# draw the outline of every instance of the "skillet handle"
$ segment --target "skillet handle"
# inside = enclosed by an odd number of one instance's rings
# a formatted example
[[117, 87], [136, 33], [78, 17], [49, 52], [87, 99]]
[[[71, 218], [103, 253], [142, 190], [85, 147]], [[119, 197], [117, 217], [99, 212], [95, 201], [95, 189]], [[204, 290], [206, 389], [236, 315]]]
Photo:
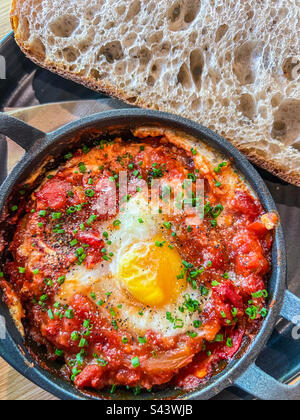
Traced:
[[9, 115], [0, 112], [0, 133], [8, 137], [14, 141], [20, 146], [28, 152], [31, 148], [38, 140], [42, 140], [46, 135], [45, 133]]
[[[280, 382], [270, 376], [253, 363], [243, 375], [236, 381], [235, 385], [254, 396], [262, 400], [300, 400], [300, 379], [295, 385], [287, 385]], [[292, 333], [292, 338], [295, 340], [300, 339], [300, 299], [287, 290], [285, 293], [283, 306], [281, 312], [281, 316], [296, 325]]]

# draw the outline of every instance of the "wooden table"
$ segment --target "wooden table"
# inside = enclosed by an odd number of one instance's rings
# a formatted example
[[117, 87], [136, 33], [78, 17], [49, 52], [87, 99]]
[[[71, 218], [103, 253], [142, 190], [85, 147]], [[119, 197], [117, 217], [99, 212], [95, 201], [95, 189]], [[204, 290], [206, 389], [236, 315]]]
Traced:
[[9, 20], [9, 13], [11, 0], [1, 0], [0, 3], [0, 39], [2, 39], [7, 33], [11, 31], [11, 28]]
[[[0, 400], [54, 400], [55, 398], [51, 395], [45, 392], [21, 376], [1, 359], [0, 360]], [[9, 20], [9, 13], [11, 0], [0, 0], [0, 39], [2, 39], [7, 33], [11, 31], [11, 28]]]

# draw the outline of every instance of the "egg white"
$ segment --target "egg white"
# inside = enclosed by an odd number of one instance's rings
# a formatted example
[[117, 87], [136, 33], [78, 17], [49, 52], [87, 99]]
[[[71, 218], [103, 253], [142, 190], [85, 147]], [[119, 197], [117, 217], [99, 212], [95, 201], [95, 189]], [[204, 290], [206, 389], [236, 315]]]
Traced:
[[[118, 278], [118, 269], [121, 258], [129, 248], [151, 241], [155, 236], [160, 235], [167, 230], [163, 228], [164, 217], [160, 214], [152, 214], [148, 203], [142, 195], [135, 195], [126, 205], [123, 212], [120, 212], [117, 218], [120, 223], [117, 228], [113, 226], [112, 221], [103, 224], [98, 228], [102, 236], [104, 232], [108, 233], [111, 245], [105, 246], [107, 253], [114, 253], [110, 261], [104, 261], [98, 264], [92, 269], [88, 269], [84, 266], [74, 266], [67, 275], [58, 297], [63, 303], [70, 302], [73, 295], [77, 293], [82, 293], [90, 299], [91, 292], [95, 293], [96, 297], [95, 302], [101, 300], [105, 303], [98, 309], [112, 322], [112, 312], [116, 314], [114, 318], [121, 329], [143, 336], [150, 330], [167, 337], [192, 331], [197, 331], [200, 336], [201, 332], [193, 326], [193, 322], [200, 319], [198, 311], [192, 313], [187, 309], [183, 312], [178, 309], [184, 305], [186, 295], [199, 302], [200, 307], [204, 305], [207, 298], [203, 297], [198, 289], [194, 290], [188, 282], [182, 290], [176, 302], [167, 304], [162, 307], [152, 307], [144, 305], [133, 297], [120, 282]], [[182, 320], [183, 327], [174, 329], [174, 324], [166, 317], [168, 311], [174, 319]]]

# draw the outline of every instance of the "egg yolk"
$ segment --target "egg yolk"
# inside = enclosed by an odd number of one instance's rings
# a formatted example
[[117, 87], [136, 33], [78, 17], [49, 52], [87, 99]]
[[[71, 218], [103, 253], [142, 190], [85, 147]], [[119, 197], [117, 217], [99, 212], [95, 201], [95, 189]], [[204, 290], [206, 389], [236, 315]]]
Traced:
[[156, 237], [150, 241], [131, 245], [128, 250], [124, 253], [119, 262], [118, 273], [118, 278], [122, 285], [137, 301], [148, 306], [157, 307], [176, 301], [178, 297], [186, 287], [186, 277], [183, 271], [182, 261], [177, 250], [171, 246], [160, 237]]

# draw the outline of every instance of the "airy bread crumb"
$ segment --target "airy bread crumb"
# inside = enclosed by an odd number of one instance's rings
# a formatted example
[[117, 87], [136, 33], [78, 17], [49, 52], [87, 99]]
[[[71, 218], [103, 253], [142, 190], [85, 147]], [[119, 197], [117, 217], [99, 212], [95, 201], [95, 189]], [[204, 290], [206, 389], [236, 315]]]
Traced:
[[300, 186], [300, 0], [260, 0], [225, 0], [221, 2], [213, 0], [78, 0], [74, 2], [63, 0], [13, 0], [11, 18], [16, 40], [26, 55], [39, 65], [98, 91], [104, 91], [134, 105], [175, 113], [199, 122], [221, 134], [246, 154], [249, 159], [288, 181]]

